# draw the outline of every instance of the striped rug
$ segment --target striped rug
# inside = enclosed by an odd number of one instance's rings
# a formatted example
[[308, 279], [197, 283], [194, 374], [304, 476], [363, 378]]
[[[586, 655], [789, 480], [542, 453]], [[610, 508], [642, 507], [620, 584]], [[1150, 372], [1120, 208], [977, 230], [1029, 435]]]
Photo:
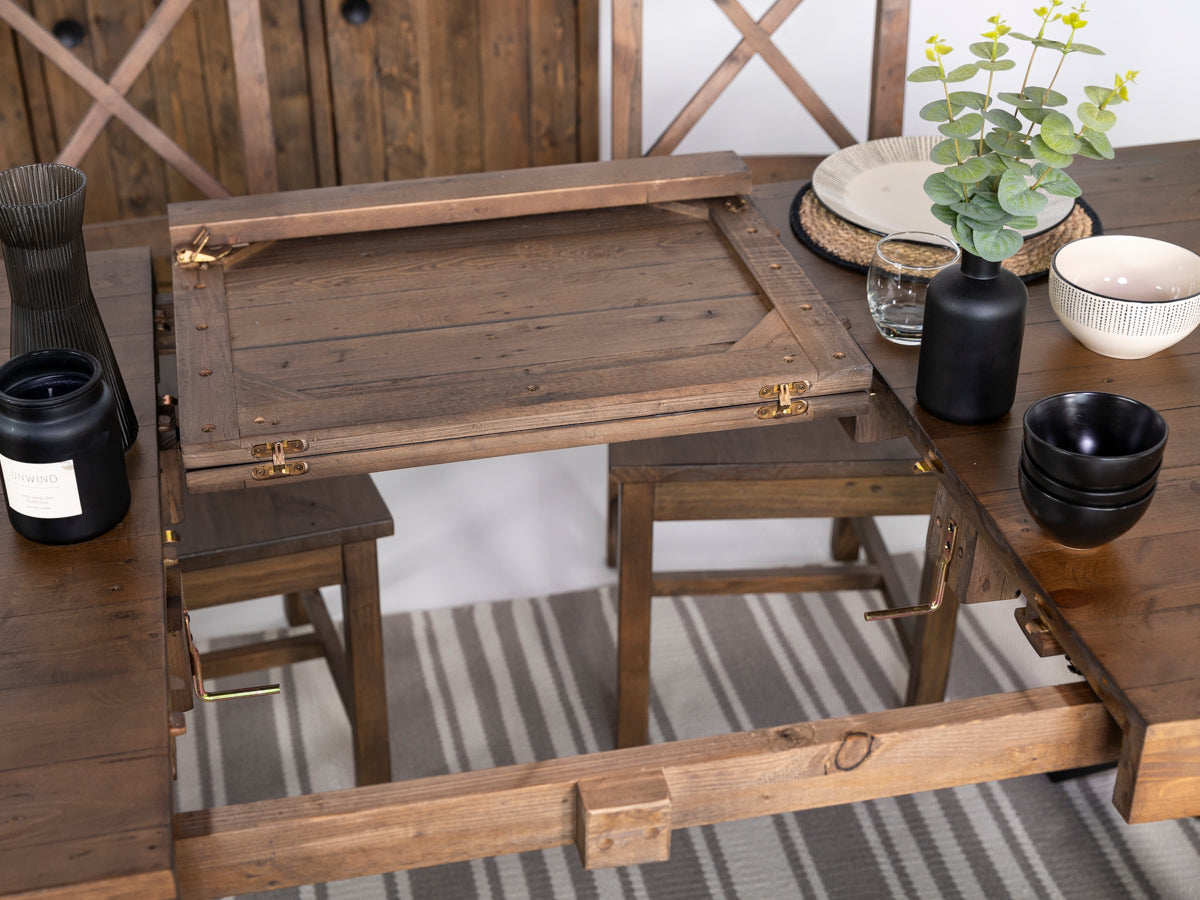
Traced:
[[[572, 847], [272, 892], [270, 897], [462, 899], [477, 898], [918, 898], [1200, 898], [1200, 827], [1195, 820], [1127, 827], [1111, 807], [1112, 770], [1064, 781], [1038, 776], [674, 832], [669, 862], [617, 870], [583, 871]], [[612, 747], [615, 605], [612, 589], [387, 616], [385, 622], [394, 775], [398, 780], [604, 750]], [[898, 706], [907, 671], [892, 627], [863, 623], [862, 612], [878, 603], [874, 594], [857, 593], [656, 599], [653, 660], [652, 739], [674, 740]], [[269, 673], [283, 684], [283, 696], [204, 705], [189, 715], [188, 733], [179, 743], [178, 809], [190, 809], [352, 786], [348, 727], [323, 663], [314, 661]], [[1029, 687], [1016, 661], [992, 638], [997, 626], [1015, 630], [1010, 614], [990, 624], [969, 607], [961, 615], [949, 696], [962, 697]]]

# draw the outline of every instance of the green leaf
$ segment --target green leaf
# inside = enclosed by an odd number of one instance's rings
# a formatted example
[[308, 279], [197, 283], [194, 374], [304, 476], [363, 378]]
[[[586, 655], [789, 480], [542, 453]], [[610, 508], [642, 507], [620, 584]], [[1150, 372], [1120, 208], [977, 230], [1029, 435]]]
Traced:
[[973, 142], [952, 140], [939, 141], [932, 149], [930, 153], [930, 160], [943, 166], [957, 165], [961, 159], [965, 159], [972, 155], [974, 150]]
[[1001, 176], [998, 189], [998, 202], [1003, 210], [1012, 215], [1035, 215], [1043, 210], [1049, 202], [1045, 195], [1030, 189], [1025, 177], [1016, 171], [1008, 170]]
[[1081, 143], [1074, 133], [1074, 123], [1065, 115], [1056, 111], [1050, 111], [1041, 124], [1040, 135], [1047, 145], [1054, 151], [1065, 154], [1072, 155], [1079, 151]]
[[952, 235], [956, 241], [961, 246], [963, 250], [976, 256], [980, 255], [975, 246], [972, 229], [968, 225], [964, 224], [962, 217], [957, 217], [956, 221], [952, 229]]
[[1053, 107], [1062, 106], [1068, 103], [1068, 98], [1064, 95], [1056, 91], [1045, 88], [1033, 86], [1027, 86], [1024, 91], [1024, 96], [1040, 101], [1039, 105], [1049, 106]]
[[920, 118], [926, 121], [937, 122], [945, 122], [950, 121], [953, 115], [957, 115], [961, 110], [961, 106], [948, 105], [945, 100], [938, 100], [926, 104], [921, 109], [919, 113]]
[[1057, 168], [1040, 164], [1034, 166], [1033, 173], [1038, 184], [1038, 189], [1047, 193], [1067, 197], [1079, 197], [1082, 192], [1077, 183], [1068, 175]]
[[968, 63], [957, 67], [946, 74], [945, 81], [951, 83], [966, 81], [975, 76], [979, 71], [978, 66], [972, 63]]
[[979, 133], [984, 124], [984, 118], [979, 113], [969, 113], [953, 121], [944, 123], [938, 126], [938, 131], [942, 134], [952, 138], [968, 138]]
[[1033, 38], [1031, 41], [1036, 47], [1055, 50], [1059, 52], [1063, 52], [1067, 46], [1063, 42], [1044, 38]]
[[982, 61], [977, 64], [978, 68], [984, 71], [1006, 71], [1015, 68], [1016, 64], [1012, 59], [1000, 59], [995, 61]]
[[1015, 137], [1011, 133], [993, 130], [986, 135], [984, 139], [986, 145], [992, 150], [1001, 155], [1011, 157], [1027, 157], [1031, 155], [1030, 147], [1023, 141]]
[[1001, 129], [1011, 132], [1022, 132], [1023, 128], [1018, 118], [1011, 113], [1005, 110], [999, 109], [990, 109], [984, 114], [987, 121]]
[[1073, 43], [1070, 48], [1071, 51], [1076, 52], [1081, 52], [1090, 55], [1105, 55], [1104, 51], [1090, 45], [1079, 43]]
[[928, 65], [917, 68], [907, 76], [907, 80], [915, 83], [937, 81], [942, 79], [941, 71], [938, 66]]
[[960, 202], [950, 206], [955, 212], [964, 215], [981, 222], [989, 222], [1002, 223], [1008, 218], [1008, 214], [995, 199], [984, 198], [977, 195], [968, 202]]
[[1040, 124], [1053, 110], [1038, 107], [1040, 108], [1023, 108], [1019, 110], [1020, 115], [1032, 122]]
[[977, 232], [973, 234], [976, 250], [974, 254], [990, 261], [999, 262], [1009, 258], [1019, 250], [1023, 243], [1023, 237], [1016, 231], [1010, 228], [1004, 228], [998, 231], [988, 232]]
[[1039, 223], [1038, 216], [1030, 215], [1028, 216], [1013, 216], [1007, 224], [1011, 228], [1018, 230], [1030, 230], [1038, 227]]
[[931, 175], [924, 181], [923, 185], [925, 193], [934, 203], [948, 206], [963, 200], [963, 193], [961, 188], [942, 171]]
[[960, 91], [949, 92], [949, 99], [953, 104], [978, 110], [982, 110], [988, 103], [988, 98], [985, 94], [975, 91]]
[[[970, 52], [974, 55], [983, 60], [999, 59], [1007, 54], [1009, 50], [1008, 45], [1002, 42], [997, 42], [987, 41], [972, 43], [969, 47]], [[995, 49], [995, 55], [993, 58], [993, 46]]]
[[1021, 33], [1015, 32], [1011, 32], [1007, 35], [1012, 38], [1028, 42], [1034, 41], [1034, 37]]
[[992, 232], [997, 231], [1004, 227], [1005, 223], [1001, 221], [989, 222], [977, 220], [972, 217], [965, 215], [960, 215], [960, 221], [964, 227], [969, 227], [977, 241], [982, 233]]
[[952, 226], [957, 222], [957, 214], [952, 211], [949, 207], [941, 204], [933, 204], [929, 210], [934, 216], [945, 224]]
[[1018, 109], [1041, 108], [1043, 105], [1040, 100], [1033, 99], [1023, 94], [1008, 92], [1001, 92], [997, 95], [997, 99], [1005, 103], [1012, 105]]
[[1084, 124], [1098, 132], [1107, 132], [1116, 122], [1116, 114], [1110, 110], [1101, 108], [1093, 103], [1085, 101], [1078, 106], [1077, 113], [1080, 119]]
[[959, 165], [947, 168], [944, 174], [953, 181], [965, 184], [974, 184], [986, 177], [990, 172], [990, 165], [982, 158], [974, 157]]
[[1114, 92], [1113, 89], [1095, 85], [1089, 85], [1084, 88], [1085, 93], [1091, 102], [1099, 106], [1106, 103]]
[[1097, 131], [1084, 125], [1080, 136], [1084, 146], [1094, 151], [1098, 155], [1092, 158], [1109, 159], [1114, 158], [1115, 152], [1110, 141], [1104, 133]]
[[1070, 165], [1072, 161], [1072, 156], [1055, 150], [1047, 144], [1041, 135], [1035, 135], [1031, 143], [1031, 149], [1035, 158], [1044, 163], [1055, 168], [1064, 168]]
[[1006, 168], [1024, 175], [1028, 175], [1032, 173], [1032, 168], [1019, 160], [1008, 156], [1002, 156], [1000, 157]]

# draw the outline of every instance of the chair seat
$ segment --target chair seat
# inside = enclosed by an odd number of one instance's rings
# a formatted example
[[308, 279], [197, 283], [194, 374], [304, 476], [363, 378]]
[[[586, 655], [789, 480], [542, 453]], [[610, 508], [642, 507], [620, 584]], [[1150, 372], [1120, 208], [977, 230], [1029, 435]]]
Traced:
[[184, 572], [239, 563], [389, 536], [395, 531], [389, 511], [369, 475], [314, 480], [310, 482], [283, 482], [267, 487], [231, 492], [188, 494], [185, 498], [185, 515], [179, 551], [179, 564]]

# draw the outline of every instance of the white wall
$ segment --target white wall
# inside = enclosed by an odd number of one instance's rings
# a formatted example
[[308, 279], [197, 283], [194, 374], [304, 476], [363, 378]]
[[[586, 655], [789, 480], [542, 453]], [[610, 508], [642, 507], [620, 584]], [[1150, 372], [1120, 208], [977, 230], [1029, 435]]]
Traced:
[[[1117, 107], [1118, 123], [1110, 134], [1115, 147], [1200, 138], [1200, 103], [1190, 89], [1196, 70], [1195, 34], [1200, 33], [1200, 2], [1189, 0], [1091, 0], [1079, 40], [1107, 51], [1102, 58], [1077, 53], [1069, 57], [1056, 87], [1077, 102], [1084, 84], [1109, 85], [1116, 71], [1141, 70], [1130, 104]], [[777, 44], [852, 133], [865, 140], [874, 0], [806, 0], [774, 35]], [[646, 141], [654, 140], [739, 39], [738, 31], [710, 0], [644, 0]], [[680, 147], [680, 153], [730, 149], [743, 154], [818, 153], [836, 149], [765, 63], [756, 56]], [[957, 49], [950, 59], [962, 63], [971, 59], [967, 46], [987, 29], [986, 18], [999, 10], [1014, 30], [1029, 33], [1037, 28], [1031, 9], [1045, 0], [974, 2], [970, 0], [913, 0], [910, 27], [910, 70], [924, 63], [924, 39], [937, 32]], [[916, 134], [932, 130], [916, 116], [921, 105], [937, 97], [938, 84], [908, 85], [905, 132]], [[1028, 44], [1010, 40], [1011, 55], [1019, 69], [1000, 75], [1012, 78], [1025, 67]], [[601, 0], [602, 36], [601, 60], [607, 59], [609, 0]], [[757, 20], [770, 6], [772, 0], [743, 0], [744, 7]], [[1002, 89], [1015, 89], [1020, 83], [1000, 82]], [[608, 94], [602, 94], [602, 109], [608, 111]], [[1069, 0], [1059, 9], [1069, 11], [1074, 0]], [[603, 129], [602, 146], [607, 146], [607, 128]], [[1039, 61], [1055, 62], [1045, 53]]]

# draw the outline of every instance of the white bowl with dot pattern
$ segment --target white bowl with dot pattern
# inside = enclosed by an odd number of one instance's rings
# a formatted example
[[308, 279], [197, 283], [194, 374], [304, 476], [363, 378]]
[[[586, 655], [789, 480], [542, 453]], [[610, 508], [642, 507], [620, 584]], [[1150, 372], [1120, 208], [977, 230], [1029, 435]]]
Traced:
[[1097, 235], [1072, 241], [1055, 252], [1050, 265], [1049, 290], [1053, 310], [1069, 332], [1085, 346], [1099, 354], [1120, 359], [1141, 359], [1162, 351], [1188, 336], [1200, 323], [1200, 255], [1170, 242], [1134, 235]]

